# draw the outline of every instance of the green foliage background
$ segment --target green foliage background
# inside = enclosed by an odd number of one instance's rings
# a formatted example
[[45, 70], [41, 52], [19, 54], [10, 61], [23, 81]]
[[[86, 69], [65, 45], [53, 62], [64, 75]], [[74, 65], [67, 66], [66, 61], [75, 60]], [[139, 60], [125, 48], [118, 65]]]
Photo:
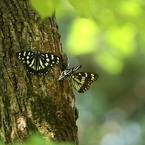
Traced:
[[[47, 140], [42, 137], [41, 135], [34, 133], [30, 138], [21, 143], [16, 143], [11, 145], [73, 145], [73, 144], [65, 142], [66, 143], [62, 143], [50, 140], [47, 139]], [[0, 145], [4, 145], [1, 141], [0, 144]]]
[[[64, 52], [66, 52], [70, 60], [70, 67], [80, 64], [84, 65], [81, 71], [90, 71], [99, 73], [99, 78], [91, 87], [88, 91], [83, 94], [80, 94], [74, 91], [76, 95], [76, 101], [80, 116], [77, 122], [79, 129], [79, 133], [80, 145], [143, 145], [145, 136], [145, 60], [145, 18], [144, 20], [145, 12], [145, 2], [142, 0], [67, 0], [58, 1], [54, 0], [46, 0], [44, 6], [46, 6], [47, 11], [42, 11], [37, 9], [38, 5], [37, 4], [37, 0], [31, 0], [32, 5], [34, 2], [36, 6], [33, 6], [43, 18], [50, 16], [56, 7], [56, 18], [58, 23]], [[50, 5], [45, 5], [49, 1]], [[39, 5], [43, 4], [42, 0]]]

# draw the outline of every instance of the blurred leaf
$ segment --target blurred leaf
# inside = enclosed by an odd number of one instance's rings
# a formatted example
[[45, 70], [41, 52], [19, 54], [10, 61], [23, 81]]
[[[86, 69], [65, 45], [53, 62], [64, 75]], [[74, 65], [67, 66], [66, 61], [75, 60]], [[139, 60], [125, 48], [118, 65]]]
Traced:
[[48, 17], [53, 15], [51, 14], [55, 13], [54, 12], [56, 8], [60, 1], [61, 0], [30, 0], [30, 2], [32, 6], [39, 14], [42, 18]]
[[64, 142], [66, 143], [60, 143], [58, 141], [56, 145], [73, 145], [75, 144]]
[[107, 30], [107, 42], [110, 46], [111, 49], [114, 54], [116, 54], [116, 56], [122, 57], [132, 55], [135, 50], [135, 46], [136, 46], [134, 38], [135, 38], [135, 31], [132, 25], [126, 25], [121, 27], [119, 26], [114, 26], [114, 27], [112, 26], [108, 32]]
[[78, 55], [87, 53], [91, 52], [95, 50], [95, 46], [97, 42], [96, 37], [98, 30], [97, 25], [92, 20], [88, 19], [76, 19], [72, 25], [72, 26], [68, 39], [67, 43], [67, 47], [69, 52], [70, 53]]
[[1, 141], [0, 144], [0, 145], [4, 145]]
[[90, 6], [88, 2], [88, 0], [68, 0], [73, 7], [77, 10], [78, 14], [82, 16], [83, 17], [89, 17], [90, 15]]
[[97, 55], [95, 59], [96, 59], [98, 64], [105, 70], [109, 73], [115, 75], [113, 74], [117, 74], [121, 73], [122, 69], [123, 69], [123, 65], [122, 61], [117, 58], [116, 58], [112, 55], [107, 52], [103, 52], [101, 53], [98, 55]]
[[120, 5], [120, 9], [117, 10], [122, 14], [127, 15], [125, 16], [138, 17], [142, 12], [141, 3], [140, 5], [139, 1], [122, 1], [118, 4]]
[[[73, 144], [64, 142], [62, 143], [55, 141], [54, 141], [50, 139], [45, 140], [44, 137], [38, 134], [35, 134], [31, 136], [27, 141], [28, 142], [17, 143], [19, 144], [12, 144], [15, 145], [73, 145]], [[2, 144], [0, 144], [0, 145], [4, 145]]]
[[46, 141], [42, 138], [42, 136], [36, 134], [32, 136], [31, 136], [27, 143], [27, 145], [46, 145]]

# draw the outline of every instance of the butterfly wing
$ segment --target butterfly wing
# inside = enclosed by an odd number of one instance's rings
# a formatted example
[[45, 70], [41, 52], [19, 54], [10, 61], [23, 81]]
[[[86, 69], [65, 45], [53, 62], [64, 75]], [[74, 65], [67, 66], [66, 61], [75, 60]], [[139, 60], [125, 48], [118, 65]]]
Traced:
[[60, 60], [61, 59], [57, 56], [52, 54], [46, 53], [41, 53], [37, 51], [36, 52], [28, 51], [23, 51], [16, 53], [17, 58], [23, 63], [25, 67], [28, 72], [33, 74], [36, 75], [49, 73], [47, 72], [54, 66], [58, 64], [59, 64]]
[[40, 73], [44, 74], [50, 71], [51, 68], [59, 64], [60, 62], [60, 57], [57, 56], [53, 54], [45, 53], [41, 53], [39, 57], [39, 63], [38, 61], [40, 69], [39, 68], [38, 73], [39, 73], [42, 74]]
[[33, 66], [35, 58], [34, 52], [30, 51], [23, 51], [21, 52], [16, 53], [17, 58], [23, 63], [26, 68], [27, 71], [29, 72], [33, 72], [34, 69], [33, 68], [34, 64]]
[[78, 65], [78, 66], [73, 67], [65, 70], [62, 72], [61, 73], [58, 80], [61, 81], [59, 80], [63, 80], [71, 75], [79, 69], [80, 69], [82, 65]]
[[96, 81], [98, 79], [98, 75], [96, 73], [86, 72], [79, 72], [75, 73], [71, 76], [72, 80], [73, 87], [80, 93], [82, 93], [89, 89], [92, 82]]

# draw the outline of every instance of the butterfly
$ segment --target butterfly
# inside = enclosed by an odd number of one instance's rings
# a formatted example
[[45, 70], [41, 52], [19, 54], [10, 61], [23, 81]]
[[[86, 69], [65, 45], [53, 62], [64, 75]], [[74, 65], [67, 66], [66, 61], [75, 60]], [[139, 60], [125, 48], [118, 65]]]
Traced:
[[97, 80], [98, 79], [98, 75], [96, 73], [88, 72], [76, 72], [78, 73], [74, 73], [71, 77], [72, 82], [73, 86], [79, 93], [83, 93], [90, 88], [91, 83]]
[[80, 93], [82, 93], [89, 89], [92, 82], [96, 81], [98, 78], [98, 74], [90, 72], [76, 72], [81, 66], [82, 65], [78, 65], [78, 66], [70, 68], [65, 70], [61, 73], [59, 79], [57, 80], [61, 81], [59, 80], [64, 80], [65, 78], [70, 77], [72, 82], [73, 87]]
[[79, 69], [80, 69], [82, 65], [79, 65], [68, 69], [66, 69], [63, 71], [62, 72], [60, 75], [58, 80], [61, 81], [59, 80], [63, 80], [68, 77], [74, 73]]
[[16, 55], [19, 60], [23, 63], [25, 67], [27, 72], [30, 73], [35, 74], [33, 75], [38, 75], [42, 74], [43, 75], [49, 72], [50, 69], [56, 65], [58, 65], [59, 64], [61, 60], [59, 59], [61, 58], [53, 54], [47, 53], [42, 53], [38, 51], [33, 51], [35, 52], [29, 51], [20, 51], [22, 52], [17, 52]]

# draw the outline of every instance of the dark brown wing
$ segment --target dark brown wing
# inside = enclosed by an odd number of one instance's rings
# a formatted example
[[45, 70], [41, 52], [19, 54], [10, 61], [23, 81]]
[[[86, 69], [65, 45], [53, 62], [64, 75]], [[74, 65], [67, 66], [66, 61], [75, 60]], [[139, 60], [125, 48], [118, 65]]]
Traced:
[[98, 79], [98, 75], [96, 73], [88, 72], [78, 72], [76, 73], [71, 76], [72, 80], [73, 87], [80, 93], [82, 93], [89, 89], [92, 82], [96, 81]]

